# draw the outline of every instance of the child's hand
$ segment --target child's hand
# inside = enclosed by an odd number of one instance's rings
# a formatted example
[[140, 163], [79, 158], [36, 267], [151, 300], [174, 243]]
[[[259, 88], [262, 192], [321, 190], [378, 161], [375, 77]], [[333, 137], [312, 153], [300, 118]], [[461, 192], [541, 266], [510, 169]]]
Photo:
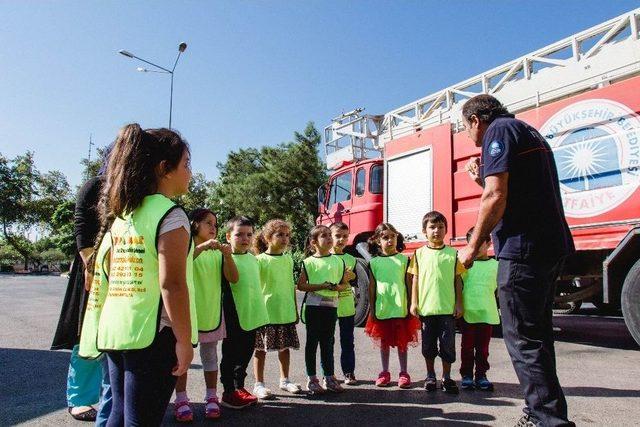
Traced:
[[230, 245], [228, 244], [220, 244], [219, 247], [220, 251], [222, 252], [223, 256], [230, 256], [232, 253], [232, 249]]
[[418, 313], [417, 304], [412, 303], [410, 307], [410, 314], [416, 317], [418, 317]]
[[222, 249], [221, 248], [222, 245], [218, 241], [214, 239], [211, 239], [206, 242], [208, 248], [212, 250]]
[[344, 278], [348, 283], [356, 278], [356, 274], [350, 269], [346, 269], [345, 271]]
[[455, 304], [454, 315], [455, 318], [458, 319], [462, 317], [464, 313], [464, 309], [463, 308], [462, 303], [459, 302]]
[[336, 288], [335, 290], [340, 292], [341, 291], [345, 291], [349, 289], [350, 289], [351, 286], [348, 284], [339, 284]]
[[86, 292], [88, 292], [91, 290], [91, 286], [93, 281], [93, 274], [91, 274], [85, 267], [84, 274], [84, 287]]

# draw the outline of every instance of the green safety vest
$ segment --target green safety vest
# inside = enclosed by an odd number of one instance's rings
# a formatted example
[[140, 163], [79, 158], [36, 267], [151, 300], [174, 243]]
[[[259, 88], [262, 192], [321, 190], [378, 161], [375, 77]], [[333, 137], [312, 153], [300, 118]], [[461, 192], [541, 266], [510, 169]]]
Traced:
[[79, 345], [79, 356], [88, 359], [97, 359], [102, 353], [97, 349], [96, 340], [99, 320], [108, 290], [108, 272], [106, 263], [111, 247], [111, 236], [108, 231], [104, 236], [94, 259], [94, 273], [90, 291], [87, 300], [81, 331]]
[[[355, 301], [353, 287], [351, 287], [344, 291], [339, 291], [338, 308], [338, 317], [347, 317], [355, 315]], [[344, 262], [346, 267], [355, 273], [356, 259], [352, 255], [348, 254], [336, 254], [337, 257], [341, 258]]]
[[221, 282], [223, 266], [223, 257], [221, 251], [217, 250], [205, 250], [200, 253], [193, 263], [194, 284], [195, 292], [195, 301], [197, 317], [197, 327], [199, 332], [210, 332], [216, 330], [220, 327], [222, 316], [222, 297]]
[[462, 294], [464, 309], [464, 318], [467, 323], [486, 323], [495, 325], [499, 324], [499, 319], [495, 293], [497, 286], [497, 276], [498, 262], [494, 259], [489, 259], [485, 260], [475, 260], [473, 266], [462, 274], [463, 284], [463, 290]]
[[[157, 246], [158, 231], [162, 221], [171, 210], [177, 208], [176, 204], [161, 194], [145, 196], [139, 208], [121, 218], [116, 218], [111, 228], [112, 246], [108, 293], [99, 320], [97, 339], [97, 348], [102, 351], [114, 350], [118, 351], [144, 349], [152, 344], [158, 332], [162, 304], [159, 277], [159, 268]], [[197, 344], [197, 324], [193, 283], [193, 245], [191, 241], [189, 253], [185, 254], [187, 263], [186, 281], [188, 286], [192, 334], [192, 343]]]
[[457, 258], [457, 252], [453, 247], [445, 246], [440, 249], [433, 249], [426, 246], [424, 246], [415, 251], [416, 262], [419, 270], [418, 279], [419, 284], [418, 289], [418, 313], [422, 316], [454, 314], [455, 305], [455, 277]]
[[375, 317], [380, 320], [399, 318], [405, 318], [408, 314], [408, 296], [406, 280], [406, 274], [408, 266], [408, 258], [402, 254], [397, 254], [390, 256], [376, 256], [370, 260], [370, 267], [375, 283]]
[[260, 285], [260, 271], [258, 262], [255, 256], [250, 253], [232, 255], [238, 270], [239, 278], [238, 282], [230, 284], [231, 291], [239, 321], [240, 327], [246, 331], [251, 331], [256, 329], [269, 323], [269, 318]]
[[260, 283], [264, 300], [268, 315], [270, 325], [276, 325], [296, 323], [298, 316], [297, 311], [295, 291], [295, 284], [293, 274], [294, 261], [290, 254], [271, 255], [266, 253], [261, 253], [256, 257], [260, 268]]
[[[345, 267], [345, 262], [338, 256], [332, 254], [321, 257], [310, 256], [303, 260], [303, 267], [309, 284], [315, 285], [326, 283], [340, 284], [344, 275]], [[339, 298], [339, 292], [325, 289], [314, 292], [326, 298]], [[306, 318], [305, 302], [307, 295], [306, 293], [302, 305], [302, 321], [305, 322]]]

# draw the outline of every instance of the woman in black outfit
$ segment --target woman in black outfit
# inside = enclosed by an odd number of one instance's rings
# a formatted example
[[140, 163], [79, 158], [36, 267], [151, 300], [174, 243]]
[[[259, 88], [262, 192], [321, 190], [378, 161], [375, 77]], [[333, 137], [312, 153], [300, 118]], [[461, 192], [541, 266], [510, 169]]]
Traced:
[[93, 405], [99, 401], [103, 374], [101, 359], [91, 360], [83, 359], [78, 356], [78, 346], [81, 327], [88, 294], [85, 288], [85, 264], [93, 250], [94, 243], [99, 227], [97, 205], [102, 184], [102, 177], [98, 176], [87, 181], [80, 190], [77, 196], [74, 217], [74, 228], [77, 250], [70, 273], [69, 280], [57, 328], [51, 348], [53, 350], [67, 349], [72, 350], [67, 381], [67, 401], [70, 414], [76, 419], [86, 421], [92, 421], [96, 419], [97, 412]]

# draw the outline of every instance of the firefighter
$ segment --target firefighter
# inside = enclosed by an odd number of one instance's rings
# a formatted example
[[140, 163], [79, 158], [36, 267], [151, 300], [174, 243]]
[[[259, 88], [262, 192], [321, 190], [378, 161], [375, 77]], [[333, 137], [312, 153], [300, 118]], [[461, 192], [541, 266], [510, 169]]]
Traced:
[[491, 232], [496, 256], [499, 261], [498, 281], [504, 340], [523, 390], [525, 399], [524, 415], [517, 422], [516, 426], [575, 426], [568, 420], [566, 399], [557, 377], [552, 326], [552, 306], [555, 288], [554, 283], [564, 258], [576, 251], [564, 214], [555, 162], [550, 146], [536, 129], [513, 117], [497, 99], [489, 95], [478, 95], [467, 101], [462, 110], [463, 120], [470, 137], [477, 147], [481, 147], [481, 159], [471, 159], [466, 168], [471, 178], [484, 187], [474, 232], [468, 245], [459, 252], [459, 260], [469, 269], [481, 245]]

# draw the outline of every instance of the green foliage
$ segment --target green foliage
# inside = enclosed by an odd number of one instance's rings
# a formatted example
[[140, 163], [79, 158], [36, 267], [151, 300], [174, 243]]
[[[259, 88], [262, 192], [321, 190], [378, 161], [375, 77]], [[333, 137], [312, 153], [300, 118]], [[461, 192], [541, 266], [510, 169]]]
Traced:
[[214, 183], [211, 181], [207, 181], [205, 177], [202, 173], [194, 173], [189, 185], [189, 193], [181, 197], [178, 201], [185, 209], [188, 213], [197, 208], [207, 207], [210, 193], [211, 194]]
[[55, 210], [59, 203], [68, 199], [70, 195], [70, 189], [65, 177], [61, 172], [53, 171], [42, 174], [35, 167], [32, 152], [28, 152], [23, 155], [8, 159], [0, 154], [0, 227], [4, 240], [23, 258], [25, 269], [29, 262], [37, 262], [38, 258], [32, 242], [25, 237], [26, 232], [34, 226], [39, 225], [47, 227]]
[[310, 122], [302, 133], [294, 132], [294, 142], [283, 143], [275, 147], [249, 148], [230, 153], [225, 163], [219, 163], [220, 179], [213, 187], [209, 200], [209, 206], [218, 213], [221, 219], [227, 219], [238, 214], [249, 216], [261, 225], [274, 218], [280, 218], [292, 223], [292, 245], [294, 250], [302, 250], [307, 232], [313, 225], [317, 209], [316, 190], [326, 179], [325, 166], [318, 156], [317, 147], [320, 142], [320, 134]]
[[74, 231], [74, 216], [75, 202], [71, 200], [66, 200], [59, 203], [51, 217], [50, 226], [52, 230], [51, 238], [54, 248], [65, 255], [69, 259], [73, 258], [76, 250], [76, 245]]
[[100, 169], [105, 160], [107, 152], [108, 147], [104, 147], [100, 148], [97, 148], [97, 156], [92, 161], [87, 158], [83, 158], [80, 163], [84, 169], [82, 174], [84, 182], [98, 175]]

